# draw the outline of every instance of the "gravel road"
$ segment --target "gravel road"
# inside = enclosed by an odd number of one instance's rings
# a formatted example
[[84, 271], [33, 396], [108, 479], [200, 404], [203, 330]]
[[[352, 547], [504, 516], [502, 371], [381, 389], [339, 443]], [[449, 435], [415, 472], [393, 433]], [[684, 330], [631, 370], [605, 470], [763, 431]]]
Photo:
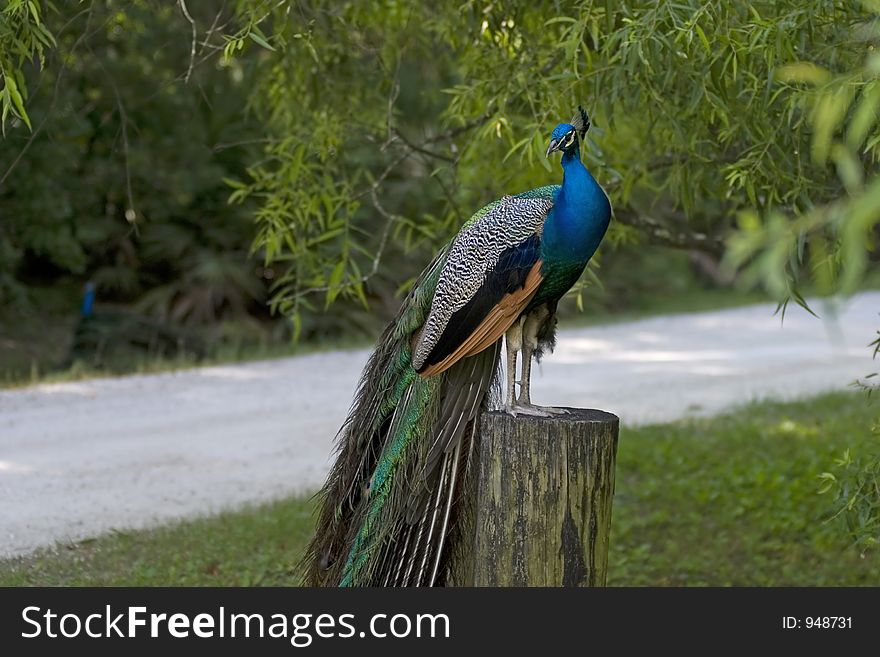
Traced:
[[[23, 554], [43, 546], [95, 536], [110, 529], [139, 528], [312, 490], [320, 485], [329, 463], [332, 439], [346, 412], [367, 351], [336, 352], [171, 373], [45, 385], [0, 392], [0, 556]], [[838, 310], [836, 320], [818, 320], [797, 308], [789, 309], [783, 326], [770, 305], [653, 318], [640, 321], [560, 331], [558, 349], [534, 370], [533, 399], [537, 403], [604, 408], [617, 413], [626, 424], [669, 421], [687, 415], [711, 413], [758, 398], [792, 398], [844, 387], [875, 368], [867, 345], [879, 327], [880, 292], [859, 294]]]

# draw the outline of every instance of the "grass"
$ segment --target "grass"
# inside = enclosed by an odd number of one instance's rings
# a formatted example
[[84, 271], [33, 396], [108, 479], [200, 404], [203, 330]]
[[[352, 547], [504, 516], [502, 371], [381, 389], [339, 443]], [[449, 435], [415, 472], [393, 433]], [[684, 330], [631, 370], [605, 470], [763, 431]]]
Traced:
[[0, 389], [14, 389], [38, 384], [63, 382], [102, 378], [114, 378], [127, 375], [154, 374], [172, 371], [183, 371], [195, 368], [269, 360], [329, 351], [352, 350], [371, 347], [372, 343], [362, 338], [353, 337], [321, 341], [314, 341], [298, 343], [250, 344], [235, 346], [222, 346], [209, 356], [198, 360], [189, 354], [176, 357], [155, 357], [133, 352], [125, 357], [117, 358], [109, 368], [97, 368], [76, 360], [69, 369], [42, 371], [39, 366], [32, 366], [28, 374], [21, 371], [0, 373]]
[[[609, 585], [723, 585], [880, 585], [880, 557], [875, 551], [861, 555], [854, 549], [841, 520], [825, 521], [833, 500], [818, 494], [819, 476], [846, 447], [866, 453], [879, 448], [869, 429], [879, 409], [867, 403], [864, 394], [846, 391], [795, 403], [764, 403], [749, 405], [725, 416], [623, 430], [620, 439], [611, 543]], [[292, 499], [254, 508], [147, 531], [118, 532], [93, 540], [54, 548], [27, 557], [0, 562], [0, 585], [220, 585], [290, 585], [295, 583], [294, 567], [311, 530], [312, 502]]]
[[[287, 341], [219, 345], [205, 358], [198, 360], [188, 354], [176, 357], [161, 357], [134, 350], [113, 353], [112, 362], [100, 369], [78, 360], [65, 370], [57, 367], [67, 353], [77, 318], [77, 308], [67, 308], [66, 312], [43, 316], [7, 312], [0, 315], [0, 388], [15, 388], [37, 384], [119, 376], [127, 374], [146, 374], [184, 370], [198, 367], [272, 359], [324, 351], [371, 347], [371, 341], [362, 337], [338, 337], [294, 343]], [[628, 306], [622, 309], [611, 309], [587, 300], [584, 313], [578, 312], [570, 301], [561, 323], [562, 329], [635, 320], [654, 315], [728, 308], [766, 301], [766, 297], [758, 293], [730, 289], [694, 289], [680, 294], [645, 298], [636, 311]]]
[[370, 346], [368, 339], [358, 336], [321, 338], [295, 344], [284, 338], [272, 338], [255, 329], [253, 323], [230, 321], [225, 323], [226, 330], [236, 338], [209, 345], [209, 354], [200, 360], [190, 353], [172, 356], [162, 356], [135, 348], [117, 348], [107, 354], [102, 368], [78, 359], [63, 369], [60, 364], [66, 360], [79, 317], [78, 298], [79, 288], [68, 285], [31, 291], [40, 304], [26, 308], [0, 308], [0, 389], [23, 387], [40, 383], [51, 383], [134, 374], [146, 374], [184, 370], [198, 367], [272, 359], [323, 351], [362, 348]]
[[826, 522], [833, 499], [818, 494], [819, 474], [832, 468], [834, 460], [848, 447], [859, 453], [878, 453], [880, 446], [871, 432], [879, 407], [868, 403], [864, 394], [852, 391], [827, 395], [796, 403], [764, 403], [746, 406], [728, 415], [623, 431], [619, 449], [610, 554], [609, 585], [752, 585], [757, 586], [880, 585], [880, 553], [861, 554], [854, 548], [841, 519]]
[[[29, 289], [32, 300], [27, 305], [0, 307], [0, 389], [22, 387], [36, 384], [184, 370], [197, 367], [264, 360], [331, 350], [365, 348], [371, 345], [370, 339], [356, 335], [346, 336], [334, 333], [327, 337], [322, 335], [295, 344], [285, 337], [276, 337], [270, 329], [270, 322], [259, 323], [240, 318], [217, 323], [211, 326], [192, 329], [192, 333], [204, 338], [208, 346], [208, 355], [200, 360], [190, 353], [171, 356], [163, 356], [133, 347], [118, 347], [105, 354], [104, 362], [99, 368], [92, 363], [76, 360], [69, 366], [62, 366], [68, 355], [79, 316], [80, 286], [69, 284]], [[111, 306], [111, 312], [127, 309], [123, 306]], [[224, 337], [218, 339], [215, 334], [219, 328]]]
[[238, 586], [289, 585], [293, 582], [296, 563], [312, 531], [312, 504], [305, 499], [291, 499], [150, 530], [124, 532], [116, 531], [96, 539], [58, 546], [29, 557], [0, 561], [0, 586]]

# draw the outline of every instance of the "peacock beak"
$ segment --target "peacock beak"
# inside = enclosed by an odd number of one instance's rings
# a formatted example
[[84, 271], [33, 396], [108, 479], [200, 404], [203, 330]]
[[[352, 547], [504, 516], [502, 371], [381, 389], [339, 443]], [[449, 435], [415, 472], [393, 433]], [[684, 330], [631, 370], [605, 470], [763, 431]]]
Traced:
[[555, 151], [559, 150], [561, 144], [561, 140], [557, 139], [551, 139], [546, 152], [546, 157], [549, 157], [551, 153], [555, 152]]

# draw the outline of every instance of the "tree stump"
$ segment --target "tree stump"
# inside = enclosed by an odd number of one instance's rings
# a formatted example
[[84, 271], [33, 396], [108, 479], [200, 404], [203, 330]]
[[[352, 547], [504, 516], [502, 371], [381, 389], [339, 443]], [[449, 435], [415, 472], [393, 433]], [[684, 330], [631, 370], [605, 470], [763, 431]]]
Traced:
[[523, 416], [514, 417], [499, 411], [484, 413], [481, 419], [479, 451], [475, 485], [476, 495], [473, 519], [474, 542], [469, 563], [472, 572], [459, 571], [476, 586], [604, 586], [606, 579], [616, 452], [619, 424], [617, 416], [603, 411], [571, 408], [567, 414], [546, 418]]

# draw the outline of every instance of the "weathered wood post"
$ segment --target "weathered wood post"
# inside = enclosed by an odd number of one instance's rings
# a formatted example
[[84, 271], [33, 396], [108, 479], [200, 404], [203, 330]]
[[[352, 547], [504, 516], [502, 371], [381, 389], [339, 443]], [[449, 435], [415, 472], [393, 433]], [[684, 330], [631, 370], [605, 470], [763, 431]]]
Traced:
[[461, 573], [476, 586], [604, 586], [606, 579], [616, 452], [619, 424], [617, 416], [603, 411], [571, 408], [569, 413], [548, 418], [525, 416], [514, 417], [502, 412], [486, 412], [481, 419], [479, 450], [475, 483], [476, 495], [473, 519], [474, 541], [471, 560], [472, 573]]

